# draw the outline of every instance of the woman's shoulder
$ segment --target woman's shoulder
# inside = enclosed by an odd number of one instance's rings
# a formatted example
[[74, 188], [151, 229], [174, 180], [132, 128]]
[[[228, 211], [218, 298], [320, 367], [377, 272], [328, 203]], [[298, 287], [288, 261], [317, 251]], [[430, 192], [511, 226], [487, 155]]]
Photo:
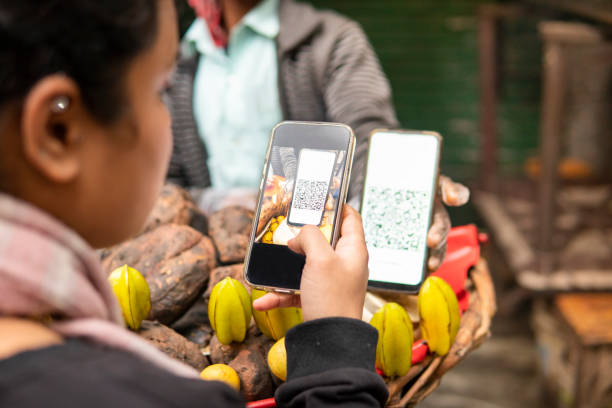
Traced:
[[38, 407], [46, 400], [63, 407], [108, 407], [114, 405], [140, 407], [200, 407], [205, 400], [208, 406], [244, 406], [238, 394], [222, 383], [208, 382], [196, 378], [192, 379], [178, 377], [126, 352], [79, 340], [70, 340], [65, 343], [31, 351], [26, 351], [0, 361], [0, 389], [4, 390], [0, 397], [0, 406]]
[[7, 318], [0, 318], [0, 332], [2, 335], [0, 338], [0, 360], [5, 359], [25, 351], [34, 350], [63, 343], [62, 337], [39, 322], [27, 319]]

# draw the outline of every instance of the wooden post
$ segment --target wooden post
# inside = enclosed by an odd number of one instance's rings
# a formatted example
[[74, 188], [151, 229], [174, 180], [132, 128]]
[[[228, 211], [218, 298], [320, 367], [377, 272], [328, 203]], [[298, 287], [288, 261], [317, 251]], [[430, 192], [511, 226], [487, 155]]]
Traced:
[[565, 61], [562, 42], [550, 32], [548, 24], [543, 22], [540, 26], [540, 32], [544, 42], [543, 65], [543, 82], [540, 139], [541, 172], [539, 194], [539, 228], [540, 272], [546, 274], [550, 274], [555, 266], [553, 238], [555, 223], [556, 209], [555, 202], [558, 186], [557, 170], [560, 157], [560, 148], [562, 128], [562, 117], [565, 93]]
[[514, 18], [522, 14], [522, 7], [515, 5], [487, 4], [480, 6], [478, 13], [478, 36], [479, 58], [480, 112], [479, 125], [481, 138], [480, 161], [480, 188], [488, 192], [495, 193], [497, 189], [498, 151], [497, 122], [498, 88], [498, 74], [499, 70], [498, 63], [499, 58], [497, 25], [499, 20], [507, 18]]
[[495, 6], [486, 5], [479, 8], [478, 25], [478, 33], [480, 80], [480, 111], [481, 155], [480, 184], [482, 189], [489, 192], [494, 192], [496, 187], [497, 159], [497, 67], [496, 27], [497, 15]]

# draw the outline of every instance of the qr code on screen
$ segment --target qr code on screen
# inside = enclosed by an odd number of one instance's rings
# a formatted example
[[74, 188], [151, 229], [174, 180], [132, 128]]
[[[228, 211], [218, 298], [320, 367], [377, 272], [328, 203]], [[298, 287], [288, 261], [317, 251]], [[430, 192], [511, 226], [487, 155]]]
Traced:
[[367, 194], [371, 198], [366, 201], [364, 211], [364, 227], [367, 244], [372, 247], [399, 250], [406, 250], [419, 251], [424, 249], [426, 242], [426, 236], [424, 232], [428, 221], [428, 209], [430, 202], [428, 192], [405, 189], [397, 189], [373, 186], [368, 188]]
[[297, 181], [294, 191], [293, 202], [293, 208], [303, 210], [322, 211], [327, 197], [328, 189], [328, 182], [301, 179]]

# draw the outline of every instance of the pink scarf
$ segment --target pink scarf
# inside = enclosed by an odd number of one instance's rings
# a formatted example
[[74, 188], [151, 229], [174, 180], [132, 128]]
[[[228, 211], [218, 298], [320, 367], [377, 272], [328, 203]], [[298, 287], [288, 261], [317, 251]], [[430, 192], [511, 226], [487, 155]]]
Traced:
[[227, 31], [222, 24], [222, 9], [219, 0], [188, 0], [188, 4], [193, 8], [197, 16], [205, 21], [207, 25], [214, 43], [218, 47], [226, 47], [228, 40], [228, 35]]
[[94, 252], [83, 239], [70, 229], [42, 211], [10, 196], [0, 194], [0, 316], [40, 317], [53, 316], [54, 320], [48, 327], [66, 338], [79, 338], [130, 352], [160, 367], [182, 377], [197, 377], [197, 371], [167, 356], [143, 339], [125, 329], [118, 303]]

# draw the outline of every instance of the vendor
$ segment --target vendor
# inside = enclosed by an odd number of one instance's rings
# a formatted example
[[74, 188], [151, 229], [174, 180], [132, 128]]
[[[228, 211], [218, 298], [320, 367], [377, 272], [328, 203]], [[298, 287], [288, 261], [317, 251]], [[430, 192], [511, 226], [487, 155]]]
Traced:
[[[357, 23], [334, 12], [315, 10], [312, 6], [291, 0], [188, 0], [198, 16], [184, 36], [179, 65], [168, 94], [173, 123], [174, 147], [168, 178], [179, 185], [229, 191], [237, 188], [254, 190], [258, 188], [268, 139], [273, 126], [283, 120], [324, 121], [343, 123], [353, 127], [357, 141], [348, 201], [357, 208], [364, 177], [369, 132], [377, 128], [395, 128], [399, 126], [392, 103], [390, 85], [364, 32]], [[444, 207], [438, 203], [428, 241], [430, 249], [429, 269], [436, 269], [443, 259], [447, 232], [450, 228], [450, 221]], [[442, 198], [447, 205], [464, 205], [469, 195], [467, 188], [446, 178], [441, 178]], [[224, 199], [218, 195], [208, 202], [218, 203]], [[233, 202], [246, 202], [243, 196]]]

